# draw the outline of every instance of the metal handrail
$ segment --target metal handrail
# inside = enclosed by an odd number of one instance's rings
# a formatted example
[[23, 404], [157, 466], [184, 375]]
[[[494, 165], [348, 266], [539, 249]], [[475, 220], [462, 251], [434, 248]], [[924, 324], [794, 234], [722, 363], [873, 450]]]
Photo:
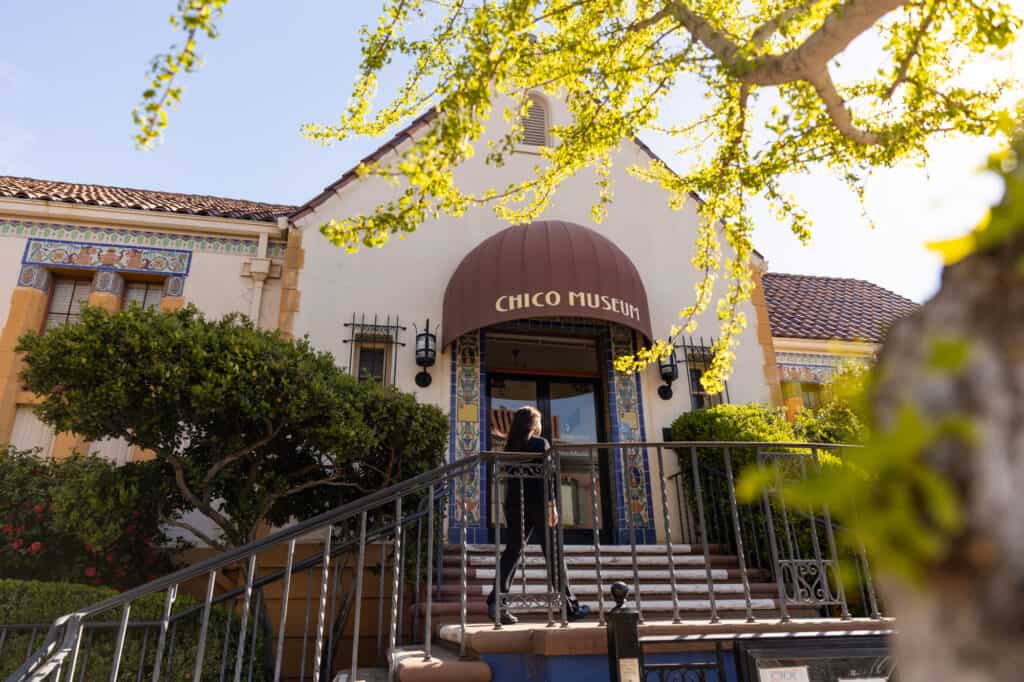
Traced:
[[[266, 537], [216, 555], [139, 586], [57, 618], [50, 626], [42, 642], [28, 659], [8, 678], [8, 682], [42, 678], [60, 667], [64, 658], [74, 651], [86, 619], [94, 615], [121, 608], [125, 614], [119, 626], [119, 641], [123, 643], [128, 624], [127, 611], [138, 598], [173, 590], [183, 583], [206, 575], [213, 576], [219, 571], [246, 559], [250, 561], [262, 551], [287, 544], [293, 550], [297, 539], [357, 518], [429, 487], [441, 495], [431, 498], [440, 501], [444, 495], [453, 496], [452, 488], [458, 479], [477, 471], [481, 464], [492, 464], [498, 461], [534, 460], [539, 456], [534, 453], [510, 453], [480, 452], [428, 471], [278, 531]], [[168, 611], [158, 624], [166, 632], [169, 626], [201, 611], [206, 619], [211, 604], [228, 602], [244, 594], [248, 605], [248, 597], [253, 591], [300, 571], [327, 564], [332, 557], [401, 531], [401, 526], [420, 521], [434, 510], [421, 502], [419, 509], [402, 514], [400, 506], [398, 517], [392, 522], [363, 533], [360, 537], [326, 542], [324, 554], [315, 554], [286, 568], [258, 577], [250, 576], [244, 587], [236, 587], [213, 598], [213, 582], [211, 578], [206, 601], [173, 614]], [[321, 605], [320, 616], [325, 615]], [[199, 637], [207, 636], [204, 630]]]
[[392, 501], [420, 487], [486, 461], [488, 453], [481, 453], [416, 476], [403, 482], [370, 494], [352, 502], [321, 514], [274, 533], [264, 538], [217, 555], [88, 607], [74, 613], [84, 617], [125, 604], [143, 596], [157, 592], [232, 564], [260, 551], [356, 516], [362, 512]]
[[[232, 633], [232, 610], [240, 607], [237, 653], [231, 652], [236, 681], [244, 664], [253, 672], [257, 625], [253, 625], [250, 645], [243, 642], [254, 599], [258, 611], [263, 588], [275, 583], [283, 584], [281, 623], [277, 637], [274, 680], [279, 679], [288, 590], [293, 576], [307, 573], [306, 624], [302, 639], [302, 662], [305, 675], [307, 634], [313, 633], [313, 677], [318, 680], [333, 673], [334, 635], [344, 629], [350, 612], [343, 604], [340, 620], [335, 617], [340, 575], [358, 549], [353, 587], [344, 598], [353, 607], [353, 675], [358, 658], [361, 599], [367, 544], [380, 543], [380, 569], [377, 645], [378, 655], [404, 637], [402, 623], [406, 584], [415, 584], [415, 607], [424, 611], [425, 658], [430, 658], [432, 600], [435, 592], [441, 599], [442, 551], [433, 552], [453, 528], [458, 530], [459, 576], [460, 649], [465, 651], [468, 592], [467, 498], [460, 487], [485, 466], [491, 467], [489, 496], [498, 519], [504, 506], [498, 490], [500, 479], [543, 478], [545, 499], [563, 519], [557, 481], [561, 481], [561, 453], [585, 454], [592, 486], [596, 492], [600, 452], [617, 459], [639, 449], [654, 450], [661, 483], [661, 509], [674, 622], [681, 622], [680, 596], [694, 592], [679, 589], [667, 491], [664, 451], [676, 451], [681, 468], [694, 478], [695, 497], [686, 501], [687, 522], [699, 530], [700, 542], [687, 551], [701, 552], [711, 623], [719, 621], [719, 611], [745, 610], [748, 622], [755, 622], [755, 610], [770, 608], [752, 596], [745, 540], [760, 529], [744, 525], [741, 508], [749, 520], [762, 513], [768, 538], [752, 551], [763, 562], [768, 550], [778, 592], [777, 608], [783, 620], [789, 620], [787, 608], [839, 607], [850, 617], [841, 586], [833, 595], [827, 587], [829, 569], [838, 570], [833, 524], [825, 507], [822, 515], [793, 510], [763, 494], [760, 512], [737, 504], [732, 464], [738, 451], [756, 450], [759, 462], [768, 456], [808, 454], [800, 469], [819, 464], [818, 453], [860, 447], [852, 445], [734, 441], [642, 441], [557, 444], [544, 457], [537, 453], [476, 452], [251, 542], [56, 619], [32, 655], [7, 682], [24, 682], [74, 671], [84, 628], [115, 630], [113, 675], [123, 655], [128, 628], [150, 627], [160, 630], [152, 679], [158, 680], [166, 638], [173, 652], [175, 624], [191, 629], [188, 617], [202, 616], [194, 657], [194, 679], [201, 677], [212, 604], [227, 605], [227, 630], [220, 659], [223, 679]], [[545, 529], [548, 554], [547, 588], [542, 599], [526, 587], [526, 570], [522, 570], [522, 595], [513, 594], [499, 579], [499, 537], [495, 536], [494, 555], [495, 628], [500, 629], [502, 609], [547, 607], [548, 623], [567, 625], [569, 593], [562, 524]], [[716, 600], [717, 570], [713, 570], [709, 526], [733, 538], [741, 590], [734, 599]], [[651, 508], [642, 528], [630, 510], [620, 520], [619, 532], [628, 532], [635, 604], [641, 623], [644, 617], [637, 544], [647, 542], [658, 510]], [[600, 625], [605, 622], [599, 534], [604, 514], [595, 492], [592, 503], [592, 529]], [[790, 538], [794, 521], [823, 529], [827, 542], [819, 546], [815, 530], [812, 557], [796, 555]], [[161, 621], [130, 621], [131, 605], [140, 598], [164, 592], [167, 596]], [[206, 576], [206, 600], [173, 613], [172, 607], [180, 584]], [[267, 549], [287, 547], [287, 566], [258, 575], [256, 556]], [[323, 549], [300, 559], [293, 558], [297, 539], [323, 532]], [[214, 597], [217, 574], [231, 566], [241, 567], [245, 585], [236, 583]], [[426, 526], [426, 605], [420, 599], [421, 535]], [[86, 623], [88, 618], [121, 608], [120, 623]], [[867, 563], [863, 558], [864, 577], [873, 617], [879, 617]], [[384, 562], [390, 561], [390, 610], [384, 618]], [[822, 597], [792, 592], [825, 585]], [[708, 453], [723, 458], [710, 470], [702, 461]], [[813, 584], [797, 572], [817, 568], [818, 575]], [[414, 552], [416, 575], [414, 583], [405, 567]], [[524, 485], [519, 485], [518, 513], [523, 514]], [[776, 537], [772, 514], [778, 513], [780, 536]], [[137, 679], [141, 679], [146, 656], [144, 646]], [[312, 624], [311, 600], [319, 594]], [[519, 541], [524, 562], [526, 537]], [[682, 505], [675, 523], [684, 522]], [[347, 559], [333, 566], [339, 554]], [[333, 568], [333, 593], [328, 583]], [[780, 453], [781, 448], [803, 451]]]
[[[298, 523], [253, 542], [219, 554], [56, 619], [51, 625], [43, 643], [29, 659], [13, 673], [9, 680], [21, 680], [45, 663], [44, 659], [71, 651], [80, 628], [73, 627], [92, 615], [127, 605], [142, 597], [162, 592], [184, 582], [227, 567], [264, 550], [293, 540], [351, 518], [416, 490], [421, 487], [465, 473], [488, 459], [487, 453], [480, 453], [434, 469]], [[314, 556], [299, 564], [296, 569], [317, 565], [319, 557]], [[173, 617], [178, 619], [205, 607], [198, 605]], [[62, 646], [54, 651], [61, 627], [65, 628]], [[223, 600], [240, 594], [244, 588], [237, 588], [218, 600]], [[257, 584], [268, 584], [279, 575], [261, 578]]]
[[738, 441], [627, 441], [623, 442], [601, 442], [559, 443], [552, 446], [552, 451], [559, 450], [589, 449], [654, 448], [661, 447], [667, 449], [698, 447], [699, 448], [764, 448], [839, 449], [861, 449], [865, 446], [857, 444], [818, 443], [804, 442], [739, 441]]

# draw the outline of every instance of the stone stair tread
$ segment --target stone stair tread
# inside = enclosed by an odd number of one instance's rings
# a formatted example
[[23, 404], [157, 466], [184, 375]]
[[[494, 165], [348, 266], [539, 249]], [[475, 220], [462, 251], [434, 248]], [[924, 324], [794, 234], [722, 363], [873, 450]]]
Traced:
[[[641, 600], [641, 605], [644, 612], [650, 611], [669, 612], [673, 611], [673, 603], [670, 597], [650, 600]], [[716, 610], [741, 612], [746, 610], [746, 601], [742, 598], [716, 598]], [[710, 611], [710, 602], [706, 599], [678, 599], [680, 610], [691, 611]], [[774, 599], [760, 597], [751, 599], [751, 607], [755, 610], [776, 609], [776, 603]], [[487, 613], [486, 601], [482, 598], [467, 600], [467, 612], [476, 614]], [[458, 613], [460, 608], [460, 601], [433, 602], [434, 611]], [[513, 607], [512, 612], [517, 614], [523, 612], [544, 613], [547, 608], [525, 608]], [[598, 605], [597, 600], [584, 598], [579, 602], [589, 606], [593, 612], [597, 613]], [[615, 602], [610, 599], [604, 601], [606, 612], [615, 606]]]
[[[636, 545], [636, 551], [638, 555], [657, 555], [666, 556], [668, 547], [662, 543], [652, 545]], [[598, 546], [603, 555], [621, 555], [632, 556], [631, 545], [610, 545], [602, 544]], [[672, 545], [673, 554], [703, 554], [703, 545], [697, 544], [681, 544], [677, 543]], [[564, 545], [566, 555], [587, 554], [594, 554], [594, 547], [590, 544]], [[471, 554], [494, 554], [494, 544], [467, 544], [467, 551]], [[461, 554], [461, 545], [455, 544], [446, 544], [442, 550], [447, 554]], [[539, 544], [527, 544], [526, 549], [527, 554], [543, 554]], [[722, 545], [709, 544], [708, 549], [710, 554], [722, 553], [724, 549]], [[505, 543], [499, 546], [504, 549]]]
[[[676, 581], [680, 584], [696, 582], [703, 584], [708, 580], [705, 568], [676, 568], [674, 572]], [[467, 581], [493, 582], [495, 572], [493, 568], [468, 568], [467, 573]], [[638, 571], [640, 580], [660, 580], [669, 581], [671, 572], [667, 569], [653, 569], [640, 567]], [[602, 578], [607, 579], [632, 581], [633, 573], [631, 568], [602, 568]], [[737, 582], [743, 579], [739, 569], [728, 569], [712, 568], [712, 579], [716, 581], [725, 580]], [[445, 567], [441, 573], [445, 583], [459, 583], [461, 579], [461, 568]], [[750, 569], [747, 573], [751, 583], [771, 581], [768, 572], [760, 569]], [[570, 569], [570, 577], [575, 575], [591, 582], [596, 581], [596, 569], [577, 569]], [[547, 572], [539, 568], [527, 569], [527, 582], [545, 582]], [[517, 571], [514, 582], [519, 583], [522, 579], [522, 573]]]
[[[631, 582], [634, 576], [632, 569], [602, 569], [602, 580], [623, 580], [627, 582]], [[653, 580], [669, 580], [671, 572], [666, 568], [661, 570], [639, 570], [638, 574], [641, 582]], [[592, 570], [581, 570], [570, 567], [567, 571], [567, 576], [570, 582], [575, 580], [586, 581], [596, 581], [596, 572]], [[677, 580], [684, 577], [696, 580], [706, 580], [707, 572], [703, 569], [698, 570], [676, 569], [675, 573]], [[484, 568], [467, 571], [467, 577], [474, 577], [481, 580], [494, 580], [495, 568]], [[526, 573], [528, 579], [546, 580], [547, 572], [543, 568], [533, 569], [527, 568]], [[729, 580], [729, 572], [723, 569], [711, 569], [712, 580]], [[522, 575], [517, 573], [516, 580]]]
[[397, 647], [389, 652], [389, 662], [394, 673], [393, 679], [397, 682], [449, 682], [454, 679], [463, 682], [491, 682], [491, 670], [487, 664], [479, 660], [463, 660], [446, 648], [435, 643], [432, 648], [430, 661], [424, 660], [425, 651], [421, 645]]
[[[388, 682], [389, 677], [387, 669], [381, 668], [358, 668], [355, 682]], [[350, 670], [345, 670], [337, 673], [331, 682], [350, 682]]]
[[[570, 566], [592, 566], [600, 563], [601, 566], [632, 566], [633, 562], [630, 556], [602, 556], [600, 562], [593, 556], [567, 555], [566, 564]], [[681, 567], [705, 566], [707, 562], [702, 555], [678, 555], [673, 557], [674, 566]], [[659, 556], [638, 556], [636, 564], [640, 566], [648, 566], [653, 565], [666, 567], [670, 564], [668, 555]], [[472, 567], [489, 566], [495, 566], [495, 559], [492, 555], [472, 555], [467, 557], [467, 565]], [[733, 555], [713, 555], [709, 557], [711, 565], [722, 564], [738, 564], [738, 559]], [[542, 566], [546, 564], [546, 559], [542, 554], [526, 556], [526, 566]], [[461, 558], [457, 556], [446, 556], [441, 563], [445, 566], [461, 566]]]
[[[671, 595], [673, 586], [669, 583], [641, 583], [642, 594], [666, 594]], [[676, 593], [680, 595], [707, 594], [707, 585], [698, 583], [676, 584]], [[715, 594], [744, 594], [744, 588], [741, 583], [714, 583]], [[571, 586], [574, 593], [578, 594], [597, 594], [599, 590], [597, 584], [580, 582]], [[479, 584], [470, 584], [468, 588], [468, 595], [489, 594], [493, 589], [493, 583], [485, 583]], [[541, 594], [547, 591], [547, 587], [545, 583], [539, 581], [527, 584], [526, 594]], [[751, 592], [770, 592], [778, 589], [774, 584], [758, 583], [750, 586]], [[447, 585], [442, 587], [441, 595], [458, 595], [461, 591], [459, 585]], [[522, 594], [521, 585], [514, 585], [511, 594]], [[603, 594], [608, 594], [611, 584], [605, 584], [599, 591]]]

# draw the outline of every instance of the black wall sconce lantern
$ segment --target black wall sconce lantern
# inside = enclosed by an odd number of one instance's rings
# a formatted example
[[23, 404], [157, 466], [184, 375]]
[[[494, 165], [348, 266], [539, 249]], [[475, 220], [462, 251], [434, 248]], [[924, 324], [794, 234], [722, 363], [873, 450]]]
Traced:
[[660, 398], [667, 401], [673, 397], [672, 383], [679, 378], [679, 372], [678, 361], [674, 347], [671, 352], [666, 356], [659, 358], [658, 365], [660, 377], [666, 383], [658, 388], [658, 394]]
[[416, 363], [422, 370], [416, 374], [415, 379], [416, 385], [424, 389], [431, 384], [432, 378], [426, 369], [435, 365], [437, 354], [437, 338], [435, 333], [431, 331], [430, 322], [428, 317], [424, 330], [420, 330], [414, 325], [416, 330], [415, 345], [415, 355]]

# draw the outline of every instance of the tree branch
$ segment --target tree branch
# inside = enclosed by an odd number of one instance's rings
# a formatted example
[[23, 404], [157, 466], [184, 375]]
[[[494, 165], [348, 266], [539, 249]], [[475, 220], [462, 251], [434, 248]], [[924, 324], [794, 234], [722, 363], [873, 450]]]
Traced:
[[210, 536], [189, 523], [179, 520], [168, 522], [168, 525], [180, 528], [192, 534], [211, 547], [220, 551], [224, 551], [228, 548]]
[[759, 86], [777, 85], [804, 79], [811, 73], [824, 69], [832, 59], [844, 51], [852, 41], [871, 28], [888, 13], [905, 5], [910, 0], [848, 0], [835, 8], [818, 28], [798, 47], [778, 55], [768, 55], [756, 58], [748, 72], [740, 75], [744, 81]]
[[641, 31], [651, 26], [655, 25], [661, 21], [673, 15], [672, 7], [666, 6], [651, 16], [636, 22], [626, 28], [626, 32], [628, 33]]
[[189, 487], [185, 477], [184, 467], [180, 459], [173, 453], [166, 456], [175, 473], [175, 480], [179, 489], [188, 501], [194, 505], [196, 509], [205, 514], [224, 531], [226, 538], [231, 536], [231, 526], [229, 520], [210, 505], [208, 501], [199, 498]]
[[267, 431], [266, 435], [262, 438], [226, 456], [210, 468], [204, 478], [203, 483], [204, 497], [210, 484], [217, 474], [232, 463], [271, 441], [279, 432], [282, 426], [278, 426], [275, 430], [269, 419], [264, 420]]
[[759, 49], [787, 24], [801, 14], [811, 9], [812, 7], [823, 0], [806, 0], [803, 4], [792, 7], [779, 13], [767, 21], [755, 30], [751, 37], [751, 41], [755, 48]]
[[737, 61], [736, 56], [740, 48], [727, 35], [716, 29], [705, 19], [692, 10], [686, 3], [678, 0], [671, 0], [666, 4], [665, 8], [677, 21], [681, 25], [689, 31], [693, 37], [715, 55], [725, 67], [734, 67]]
[[916, 57], [919, 50], [922, 39], [927, 33], [937, 13], [939, 2], [935, 2], [923, 20], [917, 32], [907, 53], [904, 57], [899, 66], [894, 81], [886, 90], [885, 97], [887, 99], [891, 97], [899, 86], [907, 81], [907, 76], [911, 62]]
[[666, 7], [681, 25], [689, 31], [693, 37], [715, 55], [724, 66], [734, 72], [734, 77], [748, 84], [762, 86], [773, 86], [807, 79], [808, 74], [821, 71], [830, 60], [842, 52], [855, 39], [869, 29], [888, 13], [906, 4], [910, 0], [848, 0], [833, 10], [820, 26], [797, 47], [777, 55], [772, 54], [746, 59], [739, 55], [739, 46], [724, 33], [716, 29], [705, 19], [694, 11], [683, 0], [670, 0]]
[[261, 506], [258, 515], [260, 519], [264, 519], [276, 502], [281, 499], [302, 491], [321, 486], [344, 487], [353, 489], [364, 495], [373, 492], [356, 483], [337, 480], [333, 478], [327, 478], [304, 482], [292, 487], [279, 494], [268, 497], [266, 502]]
[[812, 85], [824, 104], [828, 114], [839, 132], [846, 138], [863, 145], [875, 145], [881, 143], [881, 135], [858, 128], [854, 122], [845, 102], [837, 90], [826, 67], [817, 72], [808, 74], [806, 80]]

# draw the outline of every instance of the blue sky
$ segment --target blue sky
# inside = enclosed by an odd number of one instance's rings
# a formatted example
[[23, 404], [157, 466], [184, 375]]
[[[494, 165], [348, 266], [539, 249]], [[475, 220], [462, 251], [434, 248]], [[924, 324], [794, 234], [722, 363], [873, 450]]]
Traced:
[[[302, 203], [378, 145], [374, 140], [355, 140], [327, 149], [301, 139], [298, 126], [307, 121], [332, 121], [345, 104], [359, 58], [358, 25], [375, 22], [380, 0], [295, 0], [285, 3], [257, 0], [229, 3], [219, 39], [202, 45], [206, 66], [185, 82], [184, 105], [174, 112], [166, 141], [153, 152], [140, 152], [133, 147], [130, 113], [144, 85], [147, 61], [176, 38], [166, 20], [176, 4], [173, 0], [65, 0], [0, 0], [0, 174], [209, 194], [273, 202]], [[818, 174], [787, 182], [817, 221], [813, 246], [801, 247], [786, 229], [758, 207], [755, 245], [769, 260], [771, 270], [869, 279], [918, 301], [928, 298], [938, 285], [939, 261], [922, 246], [927, 240], [956, 235], [971, 227], [999, 192], [996, 182], [975, 172], [990, 147], [983, 142], [964, 140], [937, 145], [928, 168], [904, 168], [876, 173], [868, 188], [867, 207], [877, 227], [870, 229], [857, 203], [840, 184]], [[648, 134], [651, 146], [672, 164], [672, 147]]]

